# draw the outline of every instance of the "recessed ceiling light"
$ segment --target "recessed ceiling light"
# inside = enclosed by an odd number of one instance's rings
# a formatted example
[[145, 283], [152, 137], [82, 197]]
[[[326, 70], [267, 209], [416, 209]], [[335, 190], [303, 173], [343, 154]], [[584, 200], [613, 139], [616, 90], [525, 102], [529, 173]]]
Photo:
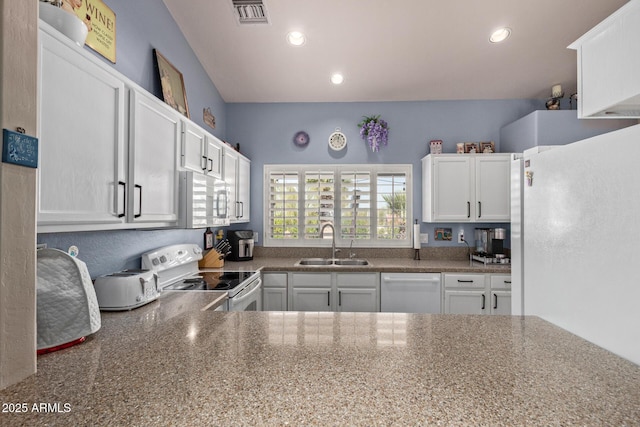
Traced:
[[497, 30], [492, 33], [489, 40], [492, 43], [497, 43], [501, 42], [505, 40], [509, 37], [511, 33], [511, 29], [506, 27]]
[[306, 40], [305, 35], [302, 33], [298, 31], [292, 31], [287, 34], [287, 39], [288, 43], [294, 46], [300, 46], [304, 44]]
[[342, 84], [344, 80], [344, 76], [342, 74], [338, 73], [334, 73], [331, 77], [331, 82], [336, 85]]

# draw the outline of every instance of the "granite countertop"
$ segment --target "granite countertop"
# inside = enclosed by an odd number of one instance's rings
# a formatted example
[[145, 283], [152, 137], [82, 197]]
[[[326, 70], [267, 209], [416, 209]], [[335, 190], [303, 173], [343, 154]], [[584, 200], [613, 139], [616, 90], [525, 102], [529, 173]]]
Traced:
[[301, 257], [292, 258], [274, 257], [256, 257], [250, 261], [237, 262], [225, 261], [224, 269], [245, 271], [262, 269], [264, 271], [327, 271], [360, 272], [374, 271], [383, 272], [462, 272], [485, 273], [496, 273], [511, 274], [511, 268], [509, 264], [502, 265], [496, 264], [484, 265], [476, 262], [472, 264], [467, 260], [415, 260], [408, 258], [376, 258], [366, 257], [371, 265], [363, 266], [295, 266]]
[[[640, 367], [536, 317], [435, 315], [379, 313], [230, 312], [201, 311], [213, 300], [204, 291], [167, 295], [154, 302], [130, 312], [103, 313], [103, 328], [80, 345], [38, 358], [38, 373], [0, 392], [4, 413], [0, 414], [0, 424], [10, 426], [128, 425], [132, 426], [197, 425], [531, 425], [638, 425], [640, 418]], [[22, 403], [26, 404], [26, 413], [16, 413], [8, 410]]]

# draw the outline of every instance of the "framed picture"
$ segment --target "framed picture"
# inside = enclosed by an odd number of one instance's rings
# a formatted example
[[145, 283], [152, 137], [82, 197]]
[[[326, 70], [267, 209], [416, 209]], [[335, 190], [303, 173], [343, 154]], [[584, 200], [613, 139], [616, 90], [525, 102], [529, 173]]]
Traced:
[[489, 141], [491, 142], [480, 142], [480, 153], [495, 153], [495, 145], [493, 141]]
[[452, 239], [452, 229], [450, 228], [437, 228], [434, 230], [434, 234], [435, 240], [442, 241], [451, 241]]
[[190, 118], [185, 89], [183, 76], [164, 56], [154, 49], [160, 79], [164, 102], [172, 107], [188, 118]]
[[479, 152], [479, 148], [478, 143], [474, 142], [465, 142], [464, 145], [464, 152], [467, 153], [477, 153]]

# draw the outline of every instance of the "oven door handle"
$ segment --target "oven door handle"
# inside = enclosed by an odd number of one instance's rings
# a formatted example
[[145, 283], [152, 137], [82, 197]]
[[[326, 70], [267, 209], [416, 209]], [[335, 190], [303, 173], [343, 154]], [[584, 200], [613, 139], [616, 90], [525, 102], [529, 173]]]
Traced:
[[[245, 290], [241, 291], [238, 297], [233, 297], [232, 300], [234, 305], [239, 304], [243, 301], [247, 299], [252, 298], [255, 293], [261, 292], [261, 288], [262, 282], [261, 278], [258, 278], [244, 289], [250, 288], [254, 288], [244, 294]], [[256, 286], [253, 284], [257, 282]]]

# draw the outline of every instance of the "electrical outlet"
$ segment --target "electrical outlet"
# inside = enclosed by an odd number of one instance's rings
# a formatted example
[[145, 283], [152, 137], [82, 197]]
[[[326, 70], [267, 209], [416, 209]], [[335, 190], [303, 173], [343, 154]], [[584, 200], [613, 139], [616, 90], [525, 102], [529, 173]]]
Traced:
[[258, 232], [254, 232], [253, 235], [254, 244], [257, 244], [258, 242], [259, 233]]
[[420, 236], [420, 243], [424, 243], [424, 244], [428, 243], [429, 235], [428, 233], [420, 233], [419, 238]]
[[462, 230], [460, 230], [458, 236], [458, 243], [464, 243], [464, 231]]

